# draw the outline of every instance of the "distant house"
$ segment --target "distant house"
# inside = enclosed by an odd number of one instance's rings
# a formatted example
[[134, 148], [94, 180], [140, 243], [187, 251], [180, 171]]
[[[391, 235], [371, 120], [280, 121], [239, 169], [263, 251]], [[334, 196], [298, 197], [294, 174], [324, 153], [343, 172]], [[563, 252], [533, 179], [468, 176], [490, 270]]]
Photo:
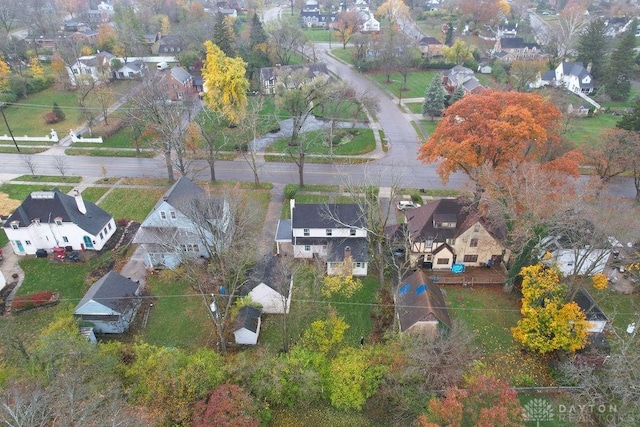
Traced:
[[394, 293], [394, 302], [396, 315], [400, 332], [425, 335], [431, 337], [437, 336], [439, 328], [451, 328], [452, 324], [441, 290], [427, 275], [423, 270], [416, 270], [403, 280]]
[[269, 254], [264, 256], [249, 272], [249, 278], [243, 286], [240, 294], [249, 296], [251, 300], [261, 305], [263, 313], [274, 314], [287, 314], [289, 311], [293, 286], [293, 277], [278, 257]]
[[303, 10], [300, 15], [303, 25], [309, 28], [332, 28], [334, 23], [338, 16], [334, 13], [326, 14], [322, 14], [317, 10]]
[[579, 104], [575, 105], [571, 103], [570, 103], [567, 108], [567, 114], [572, 115], [570, 116], [583, 117], [588, 116], [591, 106], [588, 104]]
[[196, 92], [193, 83], [193, 77], [186, 69], [176, 66], [164, 71], [159, 83], [165, 90], [168, 98], [168, 99], [174, 102], [179, 102], [183, 101], [191, 94], [195, 94]]
[[492, 70], [492, 67], [490, 63], [483, 62], [478, 65], [478, 70], [476, 70], [482, 74], [491, 74]]
[[590, 94], [594, 89], [593, 78], [588, 70], [583, 66], [582, 62], [562, 62], [555, 70], [555, 79], [558, 85], [562, 85], [570, 91], [575, 93]]
[[90, 28], [86, 27], [73, 33], [70, 37], [78, 44], [85, 44], [92, 45], [97, 43], [98, 36], [98, 32]]
[[294, 258], [309, 259], [315, 257], [319, 257], [325, 261], [328, 275], [334, 275], [339, 273], [344, 262], [351, 262], [353, 276], [366, 276], [368, 271], [368, 243], [365, 217], [360, 208], [357, 204], [298, 204], [292, 199], [290, 203], [291, 221], [279, 221], [276, 236], [289, 235], [289, 241], [281, 240], [279, 244], [290, 243]]
[[375, 18], [373, 13], [369, 12], [361, 11], [360, 13], [362, 17], [362, 23], [359, 30], [363, 33], [375, 33], [380, 32], [381, 27], [380, 26], [380, 22]]
[[474, 71], [461, 65], [457, 65], [443, 73], [443, 86], [448, 93], [452, 93], [458, 86], [462, 86], [466, 93], [476, 93], [485, 90], [485, 89], [480, 83], [474, 75]]
[[116, 230], [116, 225], [112, 216], [91, 202], [85, 202], [80, 194], [76, 189], [74, 197], [64, 194], [56, 188], [51, 191], [44, 191], [32, 192], [5, 222], [3, 227], [15, 253], [19, 255], [34, 255], [38, 249], [50, 250], [54, 247], [63, 247], [70, 246], [75, 250], [101, 250]]
[[513, 24], [505, 23], [498, 26], [497, 37], [500, 38], [512, 38], [517, 36], [517, 31], [518, 25], [517, 23]]
[[[227, 245], [226, 234], [232, 228], [228, 203], [222, 199], [212, 199], [206, 195], [205, 191], [186, 177], [181, 177], [164, 195], [157, 203], [142, 223], [132, 242], [143, 246], [145, 258], [145, 266], [150, 269], [170, 268], [175, 269], [185, 258], [209, 257], [209, 250], [218, 251]], [[205, 225], [193, 223], [191, 212], [195, 209], [200, 210], [197, 204], [204, 205], [202, 214], [208, 217]]]
[[114, 77], [117, 79], [139, 79], [145, 76], [148, 70], [147, 65], [141, 60], [137, 59], [130, 61], [124, 62], [120, 68], [114, 71]]
[[541, 242], [540, 249], [540, 256], [545, 264], [551, 265], [555, 264], [563, 275], [567, 276], [574, 275], [592, 275], [604, 272], [607, 263], [612, 253], [612, 247], [606, 247], [599, 248], [591, 247], [576, 247], [570, 242], [566, 242], [560, 237], [548, 237]]
[[155, 55], [163, 55], [167, 54], [174, 55], [184, 50], [186, 45], [184, 40], [182, 36], [176, 35], [161, 35], [161, 38], [154, 43], [151, 47], [151, 52]]
[[261, 324], [261, 311], [255, 307], [245, 306], [239, 309], [233, 331], [236, 344], [249, 345], [256, 345], [258, 340]]
[[433, 57], [442, 56], [443, 52], [444, 44], [434, 37], [424, 37], [418, 41], [418, 46], [422, 53], [422, 57]]
[[77, 59], [77, 61], [66, 68], [72, 86], [77, 86], [79, 79], [84, 77], [89, 78], [96, 83], [102, 83], [108, 81], [112, 76], [111, 61], [116, 58], [114, 54], [104, 51], [95, 55], [83, 56]]
[[293, 73], [302, 73], [307, 81], [318, 79], [328, 80], [330, 77], [326, 64], [322, 63], [307, 63], [309, 64], [269, 67], [265, 67], [260, 69], [259, 79], [263, 94], [275, 94], [279, 84], [289, 89], [293, 89], [293, 87], [288, 87], [287, 82]]
[[516, 60], [538, 60], [543, 58], [542, 52], [540, 46], [536, 43], [527, 43], [520, 37], [502, 37], [497, 39], [493, 51], [495, 57], [506, 63], [510, 63]]
[[591, 333], [602, 333], [610, 319], [608, 317], [600, 308], [586, 289], [580, 287], [577, 291], [573, 299], [586, 315], [586, 319], [589, 325], [588, 332]]
[[91, 323], [95, 332], [107, 334], [117, 334], [126, 332], [136, 314], [141, 302], [139, 284], [111, 270], [92, 285], [74, 310], [74, 316], [82, 321]]
[[539, 88], [544, 86], [553, 85], [555, 84], [555, 70], [547, 70], [541, 73], [538, 73], [537, 79], [529, 84], [529, 88]]
[[[503, 235], [502, 231], [490, 225], [475, 211], [469, 208], [468, 201], [461, 199], [439, 199], [421, 207], [405, 211], [405, 222], [406, 232], [402, 234], [408, 238], [409, 256], [411, 264], [434, 269], [450, 269], [454, 263], [463, 264], [468, 267], [488, 265], [499, 265], [502, 261], [507, 261], [508, 253], [501, 241]], [[388, 229], [389, 234], [397, 233], [397, 230]]]

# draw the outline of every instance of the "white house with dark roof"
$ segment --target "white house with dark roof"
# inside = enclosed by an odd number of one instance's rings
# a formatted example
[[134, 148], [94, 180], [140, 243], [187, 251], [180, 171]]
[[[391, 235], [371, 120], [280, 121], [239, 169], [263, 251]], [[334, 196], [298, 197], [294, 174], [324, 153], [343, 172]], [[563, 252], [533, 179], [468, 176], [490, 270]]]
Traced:
[[[206, 194], [205, 190], [186, 177], [180, 177], [159, 200], [142, 223], [132, 243], [142, 244], [145, 256], [145, 266], [150, 269], [166, 268], [175, 269], [185, 258], [204, 257], [209, 257], [209, 253], [218, 251], [228, 244], [227, 240], [227, 232], [232, 228], [229, 206], [226, 200], [219, 198], [214, 198]], [[201, 218], [202, 223], [198, 224], [196, 218]]]
[[135, 60], [128, 61], [126, 62], [122, 62], [122, 66], [114, 71], [114, 77], [117, 79], [128, 79], [141, 78], [145, 76], [148, 70], [146, 65], [140, 58]]
[[590, 94], [594, 89], [593, 78], [587, 69], [584, 67], [582, 62], [563, 62], [555, 68], [555, 79], [558, 85], [562, 85], [570, 91], [575, 93]]
[[255, 307], [247, 306], [243, 306], [238, 312], [233, 332], [236, 344], [249, 345], [256, 345], [258, 340], [261, 324], [261, 311]]
[[32, 192], [4, 223], [4, 229], [15, 253], [19, 255], [34, 255], [39, 248], [49, 251], [54, 247], [65, 247], [70, 246], [75, 250], [101, 250], [116, 230], [116, 225], [112, 216], [91, 202], [85, 202], [77, 189], [74, 196], [68, 196], [55, 187], [52, 191], [44, 191]]
[[109, 271], [91, 286], [74, 310], [74, 316], [82, 321], [91, 323], [95, 332], [102, 333], [123, 333], [127, 331], [141, 303], [139, 284], [113, 271]]
[[111, 66], [111, 61], [116, 58], [114, 54], [104, 51], [95, 55], [83, 56], [79, 58], [72, 64], [66, 67], [72, 87], [78, 85], [78, 79], [85, 77], [90, 79], [96, 83], [102, 83], [107, 81], [112, 77]]
[[427, 275], [423, 270], [416, 270], [403, 279], [394, 294], [394, 302], [396, 315], [400, 332], [425, 335], [431, 337], [437, 336], [440, 327], [451, 328], [452, 324], [441, 290]]
[[293, 277], [280, 258], [270, 254], [264, 256], [248, 273], [249, 278], [242, 287], [240, 293], [249, 297], [252, 301], [261, 305], [263, 313], [274, 314], [288, 314], [289, 312], [293, 287]]
[[291, 243], [294, 258], [308, 258], [319, 257], [326, 261], [328, 275], [334, 275], [339, 273], [345, 261], [351, 260], [352, 266], [352, 275], [357, 276], [366, 276], [368, 271], [368, 242], [365, 216], [358, 204], [296, 204], [292, 198], [290, 205], [291, 221], [279, 221], [276, 237], [280, 239], [280, 244], [284, 243], [283, 236], [288, 235]]

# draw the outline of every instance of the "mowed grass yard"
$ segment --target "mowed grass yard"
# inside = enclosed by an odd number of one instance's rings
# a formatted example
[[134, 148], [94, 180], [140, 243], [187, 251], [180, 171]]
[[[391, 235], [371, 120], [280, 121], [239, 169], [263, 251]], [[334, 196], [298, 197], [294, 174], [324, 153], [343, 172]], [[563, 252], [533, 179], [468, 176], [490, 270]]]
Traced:
[[117, 220], [123, 218], [140, 222], [144, 220], [153, 207], [166, 190], [166, 188], [148, 188], [144, 189], [130, 188], [116, 188], [100, 203], [100, 207], [111, 214]]
[[[375, 149], [376, 143], [372, 129], [358, 129], [336, 129], [335, 135], [344, 135], [340, 143], [330, 148], [327, 142], [328, 138], [328, 130], [319, 130], [307, 132], [300, 135], [300, 139], [305, 146], [305, 154], [342, 155], [359, 155], [369, 153]], [[290, 147], [288, 144], [291, 138], [286, 137], [277, 140], [270, 144], [266, 151], [273, 153], [287, 153], [291, 148], [297, 153], [298, 147]]]

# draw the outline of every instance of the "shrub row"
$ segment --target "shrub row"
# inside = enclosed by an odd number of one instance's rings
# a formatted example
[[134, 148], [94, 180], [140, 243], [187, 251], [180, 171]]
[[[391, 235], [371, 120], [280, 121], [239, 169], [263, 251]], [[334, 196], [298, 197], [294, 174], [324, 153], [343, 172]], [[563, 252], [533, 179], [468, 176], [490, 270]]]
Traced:
[[11, 305], [13, 309], [18, 310], [24, 310], [45, 305], [51, 302], [54, 295], [52, 291], [43, 291], [23, 296], [15, 297]]

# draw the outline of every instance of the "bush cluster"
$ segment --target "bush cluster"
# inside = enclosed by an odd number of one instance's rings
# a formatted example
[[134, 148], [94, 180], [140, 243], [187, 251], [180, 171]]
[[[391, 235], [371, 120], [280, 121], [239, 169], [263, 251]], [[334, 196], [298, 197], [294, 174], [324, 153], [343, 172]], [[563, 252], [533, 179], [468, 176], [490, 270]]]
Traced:
[[42, 291], [35, 293], [31, 294], [14, 298], [12, 303], [12, 307], [16, 310], [23, 310], [40, 306], [44, 305], [52, 301], [53, 296], [53, 292], [49, 291]]

